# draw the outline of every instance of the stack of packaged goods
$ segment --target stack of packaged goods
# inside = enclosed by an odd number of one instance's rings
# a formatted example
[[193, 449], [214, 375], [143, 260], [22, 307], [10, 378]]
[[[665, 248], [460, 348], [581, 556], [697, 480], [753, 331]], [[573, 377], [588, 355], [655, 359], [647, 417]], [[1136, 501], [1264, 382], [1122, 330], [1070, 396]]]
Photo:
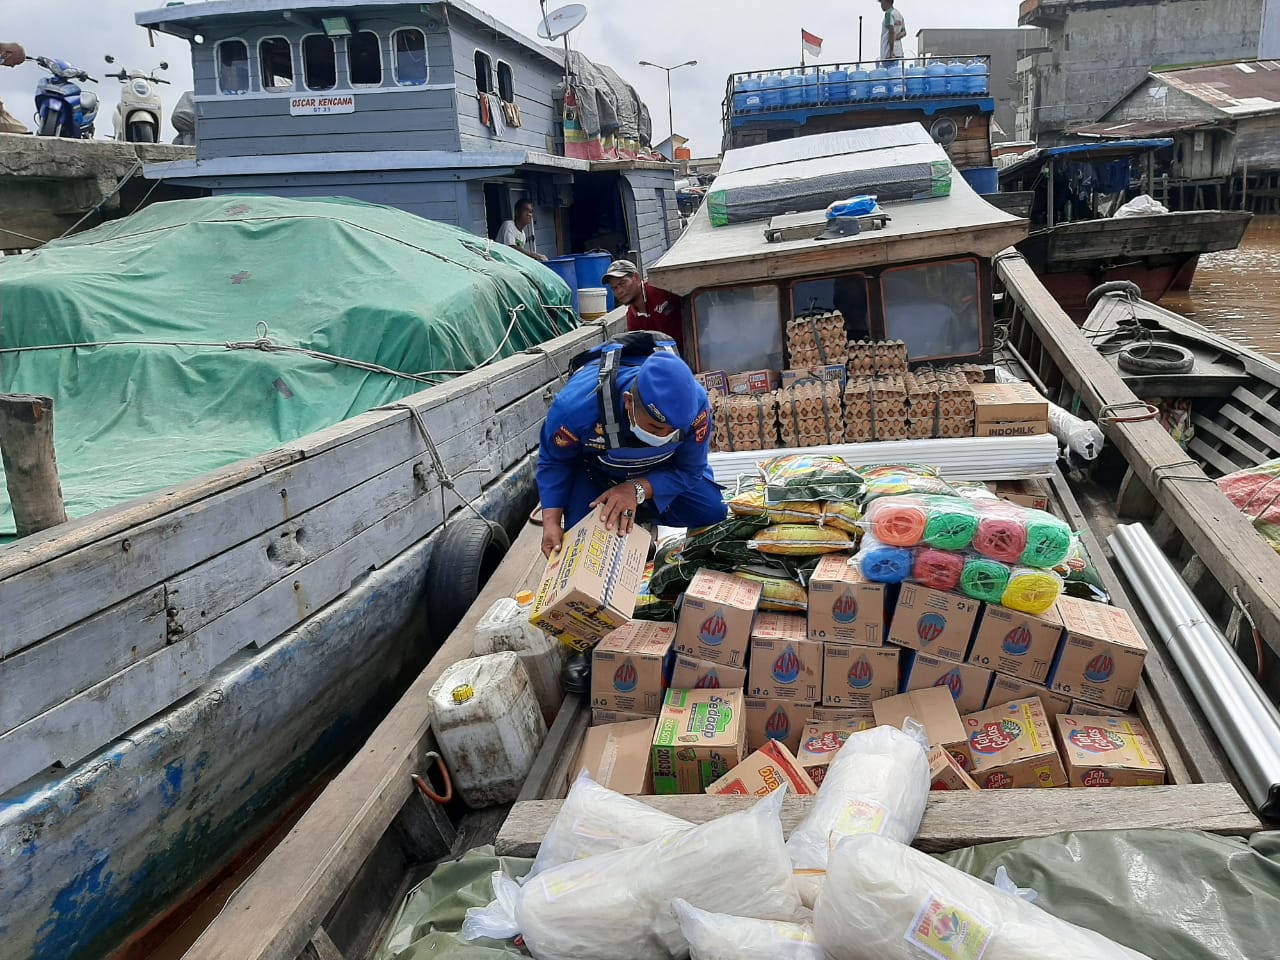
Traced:
[[850, 377], [845, 389], [845, 441], [851, 443], [906, 439], [908, 435], [907, 424], [907, 395], [904, 375], [900, 373], [888, 373], [881, 375]]
[[774, 392], [739, 395], [734, 394], [712, 398], [713, 435], [711, 448], [716, 451], [754, 451], [776, 449], [778, 445], [777, 432], [777, 400]]
[[908, 436], [913, 439], [969, 437], [974, 434], [974, 413], [973, 396], [963, 373], [950, 368], [934, 369], [925, 368], [905, 374], [908, 409]]
[[847, 346], [849, 375], [861, 377], [891, 373], [906, 374], [908, 367], [908, 348], [902, 340], [893, 341], [850, 341]]
[[844, 317], [839, 310], [807, 314], [788, 321], [786, 328], [787, 350], [792, 368], [810, 368], [829, 365], [844, 365], [848, 359], [848, 343]]
[[783, 447], [801, 447], [827, 445], [845, 442], [845, 426], [842, 401], [842, 383], [837, 380], [797, 382], [775, 393], [778, 405], [778, 419]]

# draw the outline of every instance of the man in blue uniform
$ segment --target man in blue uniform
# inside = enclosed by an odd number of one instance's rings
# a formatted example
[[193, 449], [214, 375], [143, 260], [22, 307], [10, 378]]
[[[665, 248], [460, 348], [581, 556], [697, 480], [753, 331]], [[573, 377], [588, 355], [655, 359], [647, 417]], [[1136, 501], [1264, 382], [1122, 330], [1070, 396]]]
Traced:
[[678, 527], [703, 527], [723, 520], [727, 512], [707, 461], [712, 426], [708, 396], [668, 339], [667, 345], [637, 363], [627, 363], [617, 345], [606, 349], [575, 372], [553, 402], [542, 431], [537, 477], [543, 512], [543, 553], [548, 556], [562, 545], [563, 533], [602, 503], [605, 524], [625, 536], [638, 518]]

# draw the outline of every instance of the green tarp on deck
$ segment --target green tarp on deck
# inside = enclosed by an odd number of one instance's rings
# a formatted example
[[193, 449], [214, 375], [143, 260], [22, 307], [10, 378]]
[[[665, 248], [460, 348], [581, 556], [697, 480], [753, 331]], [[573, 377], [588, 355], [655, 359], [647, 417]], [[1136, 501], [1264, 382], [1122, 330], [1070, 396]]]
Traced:
[[[557, 275], [530, 258], [461, 230], [390, 208], [344, 199], [294, 200], [262, 196], [231, 196], [157, 204], [129, 217], [0, 262], [0, 391], [53, 396], [56, 450], [68, 516], [80, 517], [272, 448], [427, 387], [424, 383], [293, 353], [226, 347], [266, 337], [273, 342], [416, 374], [436, 372], [436, 382], [544, 341], [575, 326], [569, 289]], [[15, 532], [7, 492], [0, 483], [0, 539]]]

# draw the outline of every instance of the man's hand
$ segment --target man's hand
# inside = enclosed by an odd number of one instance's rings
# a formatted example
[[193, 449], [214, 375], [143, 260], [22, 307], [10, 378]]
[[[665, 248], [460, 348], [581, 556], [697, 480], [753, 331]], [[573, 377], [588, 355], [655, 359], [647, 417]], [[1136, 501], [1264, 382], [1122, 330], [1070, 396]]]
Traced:
[[539, 253], [534, 252], [533, 256], [539, 261], [545, 263], [548, 261], [548, 257]]
[[6, 42], [0, 44], [0, 64], [11, 67], [15, 67], [25, 61], [26, 55], [24, 48], [18, 43]]
[[564, 532], [562, 527], [563, 509], [544, 508], [542, 512], [542, 554], [549, 559], [550, 555], [561, 548]]
[[637, 506], [637, 495], [634, 482], [626, 481], [607, 490], [589, 505], [593, 508], [598, 505], [603, 504], [602, 518], [608, 530], [616, 529], [619, 536], [627, 536], [633, 528]]

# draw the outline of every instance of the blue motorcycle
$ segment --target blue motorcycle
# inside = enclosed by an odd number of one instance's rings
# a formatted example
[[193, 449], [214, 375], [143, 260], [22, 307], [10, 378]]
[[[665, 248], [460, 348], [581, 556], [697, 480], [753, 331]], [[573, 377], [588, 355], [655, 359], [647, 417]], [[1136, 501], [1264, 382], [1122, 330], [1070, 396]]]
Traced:
[[96, 94], [81, 87], [81, 81], [99, 82], [94, 78], [65, 61], [46, 57], [27, 57], [49, 72], [50, 76], [43, 78], [36, 87], [35, 100], [37, 109], [35, 120], [37, 134], [41, 136], [92, 139], [94, 135], [94, 122], [98, 113], [99, 101]]

